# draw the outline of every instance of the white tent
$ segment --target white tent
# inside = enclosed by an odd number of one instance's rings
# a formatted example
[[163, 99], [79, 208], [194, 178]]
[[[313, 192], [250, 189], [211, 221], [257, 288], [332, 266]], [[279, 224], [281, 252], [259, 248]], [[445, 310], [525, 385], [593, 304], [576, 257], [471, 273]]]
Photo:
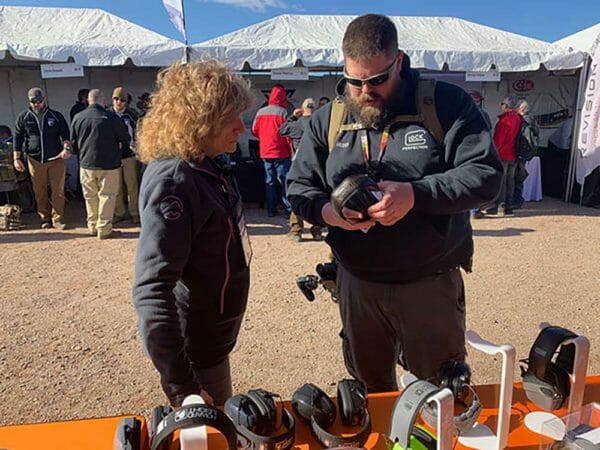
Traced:
[[[545, 42], [455, 18], [441, 17], [391, 17], [398, 29], [400, 47], [410, 55], [413, 67], [421, 69], [457, 71], [487, 71], [494, 67], [503, 72], [536, 71], [543, 64], [547, 70], [571, 69], [581, 67], [583, 60], [580, 53], [561, 50]], [[304, 66], [316, 69], [334, 69], [343, 66], [341, 43], [345, 29], [354, 16], [294, 15], [282, 15], [196, 45], [192, 46], [192, 59], [216, 58], [225, 61], [234, 68], [241, 70], [265, 70], [295, 66], [299, 60]]]
[[170, 65], [184, 56], [185, 46], [181, 42], [170, 39], [99, 9], [89, 9], [0, 6], [0, 59], [4, 58], [7, 52], [16, 59], [52, 62], [64, 62], [71, 58], [77, 63], [86, 66], [117, 66], [125, 64], [128, 58], [137, 66], [146, 66], [157, 67]]
[[599, 23], [590, 27], [573, 34], [554, 42], [554, 45], [565, 48], [570, 48], [579, 51], [585, 52], [589, 54], [593, 54], [595, 49], [598, 44], [598, 39], [600, 35], [600, 23]]

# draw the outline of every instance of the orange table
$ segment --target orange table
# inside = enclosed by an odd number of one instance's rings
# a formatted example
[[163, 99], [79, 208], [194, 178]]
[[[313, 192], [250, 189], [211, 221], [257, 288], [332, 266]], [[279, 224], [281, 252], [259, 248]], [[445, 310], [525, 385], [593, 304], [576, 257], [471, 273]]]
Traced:
[[[21, 450], [111, 450], [117, 425], [123, 417], [105, 418], [0, 427], [0, 449]], [[528, 413], [539, 409], [527, 402], [521, 383], [516, 383], [513, 397], [513, 405], [511, 413], [511, 428], [508, 444], [508, 448], [517, 448], [522, 450], [539, 448], [540, 436], [528, 430], [524, 424], [524, 418]], [[386, 450], [385, 442], [379, 433], [387, 433], [391, 412], [398, 393], [369, 394], [369, 408], [372, 418], [373, 432], [365, 445], [367, 449]], [[475, 388], [481, 399], [484, 407], [478, 422], [487, 425], [491, 430], [496, 430], [497, 412], [494, 407], [499, 396], [499, 385], [482, 385]], [[297, 420], [296, 433], [296, 450], [318, 449], [322, 447], [312, 438], [309, 427]], [[600, 400], [600, 376], [591, 376], [586, 379], [586, 388], [584, 398], [584, 404]], [[209, 448], [225, 448], [226, 443], [223, 437], [215, 431], [209, 429]], [[330, 431], [347, 433], [339, 425], [339, 419]], [[143, 435], [147, 436], [146, 424], [142, 417], [138, 417], [143, 423]], [[558, 416], [566, 413], [566, 408], [555, 412]], [[149, 449], [147, 439], [142, 444], [142, 449]], [[455, 448], [464, 448], [458, 443]], [[179, 448], [173, 444], [172, 449]]]

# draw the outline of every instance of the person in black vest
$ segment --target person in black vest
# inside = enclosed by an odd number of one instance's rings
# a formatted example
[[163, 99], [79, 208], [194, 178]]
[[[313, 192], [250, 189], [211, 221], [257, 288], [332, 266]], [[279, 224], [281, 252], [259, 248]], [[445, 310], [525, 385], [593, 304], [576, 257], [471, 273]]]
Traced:
[[125, 126], [118, 116], [104, 108], [104, 94], [98, 89], [91, 89], [88, 95], [89, 107], [75, 116], [73, 121], [71, 134], [74, 152], [79, 156], [80, 164], [80, 178], [86, 205], [88, 230], [90, 235], [96, 235], [100, 239], [118, 238], [122, 234], [117, 230], [113, 230], [113, 217], [120, 176], [121, 164], [121, 146], [128, 146], [130, 142], [130, 137]]
[[[474, 246], [468, 211], [494, 199], [500, 186], [502, 167], [493, 146], [489, 128], [468, 94], [454, 84], [436, 82], [433, 102], [443, 135], [443, 144], [435, 138], [438, 134], [418, 123], [416, 92], [419, 74], [410, 68], [408, 56], [398, 48], [397, 30], [393, 22], [385, 16], [370, 14], [353, 19], [343, 37], [344, 75], [336, 90], [346, 107], [348, 130], [340, 134], [330, 151], [328, 143], [330, 114], [337, 100], [314, 112], [288, 176], [288, 197], [295, 213], [314, 224], [328, 227], [327, 241], [337, 262], [337, 288], [341, 318], [344, 360], [349, 373], [366, 384], [369, 392], [397, 390], [396, 363], [400, 363], [419, 378], [436, 380], [440, 366], [450, 360], [462, 361], [465, 357], [465, 293], [460, 267], [470, 272]], [[345, 208], [338, 215], [330, 199], [331, 192], [348, 176], [366, 174], [377, 183], [381, 199], [367, 209], [367, 215]]]

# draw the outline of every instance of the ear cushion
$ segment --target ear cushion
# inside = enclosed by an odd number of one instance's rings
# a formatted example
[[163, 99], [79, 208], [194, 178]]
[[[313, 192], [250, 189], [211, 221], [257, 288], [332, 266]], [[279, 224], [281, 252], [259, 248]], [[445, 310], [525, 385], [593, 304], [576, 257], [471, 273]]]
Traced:
[[263, 435], [267, 434], [269, 427], [268, 421], [267, 421], [257, 405], [249, 396], [238, 394], [228, 399], [225, 403], [224, 408], [224, 412], [229, 416], [236, 426], [244, 427], [259, 435]]
[[412, 433], [410, 437], [410, 449], [419, 450], [437, 450], [437, 441], [435, 435], [434, 435], [426, 429], [418, 425], [413, 428]]
[[336, 412], [335, 405], [329, 396], [323, 391], [312, 383], [306, 383], [295, 391], [292, 397], [292, 407], [295, 413], [306, 423], [310, 423], [312, 417], [321, 428], [327, 428], [334, 423], [336, 416]]
[[274, 394], [271, 393], [262, 389], [254, 389], [249, 391], [247, 395], [255, 404], [259, 410], [261, 415], [261, 420], [263, 420], [266, 428], [267, 434], [272, 431], [278, 429], [281, 424], [281, 408], [279, 411], [274, 398]]
[[350, 426], [360, 425], [364, 423], [367, 404], [367, 390], [365, 384], [357, 380], [345, 379], [338, 383], [337, 389], [338, 407], [343, 425]]

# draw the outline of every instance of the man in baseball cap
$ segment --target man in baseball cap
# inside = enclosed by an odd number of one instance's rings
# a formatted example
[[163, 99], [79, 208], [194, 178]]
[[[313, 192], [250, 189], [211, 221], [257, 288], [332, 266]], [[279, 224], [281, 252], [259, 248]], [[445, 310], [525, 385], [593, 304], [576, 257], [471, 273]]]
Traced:
[[[15, 127], [14, 158], [14, 168], [19, 172], [24, 172], [26, 162], [31, 176], [38, 212], [42, 222], [40, 227], [65, 229], [64, 216], [65, 199], [64, 194], [66, 170], [65, 162], [71, 155], [70, 151], [69, 130], [66, 120], [60, 112], [50, 109], [47, 105], [46, 96], [40, 87], [32, 87], [27, 94], [30, 107], [18, 115]], [[48, 198], [48, 183], [51, 189], [51, 203]]]

